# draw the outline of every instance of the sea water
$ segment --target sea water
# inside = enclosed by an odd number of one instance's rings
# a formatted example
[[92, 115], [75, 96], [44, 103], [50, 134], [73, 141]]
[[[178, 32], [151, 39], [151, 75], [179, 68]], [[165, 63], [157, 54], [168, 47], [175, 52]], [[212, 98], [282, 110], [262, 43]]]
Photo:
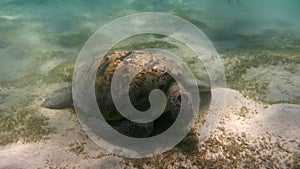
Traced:
[[[67, 0], [63, 1], [57, 0], [1, 0], [0, 5], [0, 81], [16, 79], [26, 75], [26, 71], [23, 67], [28, 63], [33, 56], [38, 55], [38, 52], [44, 50], [54, 50], [59, 48], [62, 50], [73, 50], [72, 57], [76, 57], [86, 39], [94, 32], [102, 26], [111, 21], [119, 17], [140, 12], [163, 12], [176, 15], [185, 19], [189, 20], [205, 32], [212, 42], [216, 44], [217, 50], [230, 47], [241, 40], [239, 35], [245, 35], [256, 34], [269, 29], [277, 31], [284, 31], [291, 32], [299, 37], [300, 25], [300, 2], [297, 0], [288, 0], [284, 1], [278, 0], [254, 0], [250, 1], [244, 0], [149, 0], [145, 1], [137, 0]], [[73, 38], [65, 40], [69, 42], [61, 42], [62, 37], [75, 34]], [[227, 43], [219, 43], [216, 41], [225, 42]], [[72, 41], [76, 41], [74, 45]]]

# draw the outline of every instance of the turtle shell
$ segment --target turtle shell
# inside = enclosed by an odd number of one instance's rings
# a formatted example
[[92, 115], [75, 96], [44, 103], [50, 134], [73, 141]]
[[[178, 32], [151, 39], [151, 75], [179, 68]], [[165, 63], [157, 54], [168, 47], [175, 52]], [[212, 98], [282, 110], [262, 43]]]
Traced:
[[[159, 89], [166, 93], [168, 90], [170, 85], [175, 81], [173, 77], [176, 76], [180, 76], [182, 72], [182, 68], [173, 60], [159, 54], [152, 54], [148, 52], [144, 51], [115, 51], [107, 54], [103, 57], [97, 71], [95, 85], [96, 96], [97, 102], [102, 113], [106, 120], [110, 121], [114, 121], [119, 120], [123, 117], [118, 112], [114, 104], [111, 93], [112, 79], [116, 71], [116, 70], [121, 71], [120, 76], [116, 78], [130, 78], [131, 80], [129, 87], [129, 97], [131, 102], [133, 106], [141, 111], [147, 110], [150, 106], [148, 99], [150, 92], [155, 89]], [[122, 92], [124, 87], [121, 83], [117, 86], [120, 91], [119, 95], [126, 94]]]

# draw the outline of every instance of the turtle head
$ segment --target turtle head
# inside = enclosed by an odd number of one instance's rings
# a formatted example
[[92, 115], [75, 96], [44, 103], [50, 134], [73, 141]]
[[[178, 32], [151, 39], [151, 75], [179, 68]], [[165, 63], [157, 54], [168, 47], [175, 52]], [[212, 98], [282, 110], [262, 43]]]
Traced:
[[[179, 85], [175, 82], [170, 85], [170, 86], [167, 93], [167, 101], [168, 99], [167, 105], [168, 103], [167, 110], [172, 113], [171, 114], [174, 119], [176, 119], [179, 112], [180, 112], [181, 106], [182, 105], [181, 103], [183, 100], [186, 100], [190, 103], [186, 104], [183, 104], [183, 105], [187, 105], [190, 107], [191, 107], [189, 94], [185, 91], [180, 89]], [[185, 109], [184, 107], [184, 110], [188, 110], [190, 109]]]

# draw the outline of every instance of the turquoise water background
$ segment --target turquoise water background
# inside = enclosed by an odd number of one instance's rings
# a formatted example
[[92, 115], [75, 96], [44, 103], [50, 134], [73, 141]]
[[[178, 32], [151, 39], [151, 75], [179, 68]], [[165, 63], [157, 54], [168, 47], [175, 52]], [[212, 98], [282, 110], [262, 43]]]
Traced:
[[30, 0], [1, 0], [0, 5], [0, 81], [17, 79], [27, 74], [28, 69], [23, 68], [30, 62], [34, 56], [41, 55], [41, 51], [67, 51], [65, 57], [76, 58], [82, 46], [89, 36], [103, 25], [117, 18], [122, 16], [139, 12], [164, 12], [180, 16], [192, 22], [206, 33], [220, 53], [240, 43], [246, 43], [242, 36], [249, 35], [258, 34], [266, 30], [273, 30], [281, 32], [288, 32], [296, 36], [300, 36], [300, 1], [296, 0], [242, 0], [238, 1], [234, 0], [151, 0], [144, 1], [140, 0]]

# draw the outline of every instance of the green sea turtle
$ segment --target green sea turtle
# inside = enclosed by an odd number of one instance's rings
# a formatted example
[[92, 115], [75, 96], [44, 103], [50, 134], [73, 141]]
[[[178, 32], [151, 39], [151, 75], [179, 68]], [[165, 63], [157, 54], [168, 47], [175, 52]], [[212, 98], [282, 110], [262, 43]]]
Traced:
[[[128, 136], [135, 137], [145, 137], [159, 133], [164, 129], [168, 128], [174, 121], [180, 109], [181, 103], [181, 97], [189, 95], [181, 90], [179, 86], [174, 80], [173, 76], [179, 76], [183, 74], [182, 67], [166, 57], [159, 54], [152, 54], [146, 51], [114, 51], [105, 55], [101, 61], [97, 70], [95, 83], [96, 99], [102, 114], [108, 123], [119, 132]], [[121, 115], [117, 110], [114, 104], [111, 93], [111, 84], [112, 78], [116, 70], [121, 70], [122, 78], [132, 77], [134, 72], [139, 72], [135, 73], [129, 87], [129, 97], [132, 104], [135, 108], [141, 111], [147, 110], [150, 106], [148, 98], [151, 91], [155, 89], [160, 89], [166, 94], [167, 104], [164, 113], [158, 119], [153, 122], [143, 123], [139, 123], [128, 120]], [[73, 106], [71, 87], [67, 87], [56, 91], [42, 103], [43, 107], [54, 109], [68, 108]], [[210, 86], [203, 83], [197, 82], [197, 84], [191, 84], [193, 85], [197, 85], [201, 92], [210, 93]], [[172, 72], [172, 77], [167, 71]], [[145, 67], [146, 65], [147, 69], [140, 69]], [[123, 87], [121, 84], [119, 88]]]

